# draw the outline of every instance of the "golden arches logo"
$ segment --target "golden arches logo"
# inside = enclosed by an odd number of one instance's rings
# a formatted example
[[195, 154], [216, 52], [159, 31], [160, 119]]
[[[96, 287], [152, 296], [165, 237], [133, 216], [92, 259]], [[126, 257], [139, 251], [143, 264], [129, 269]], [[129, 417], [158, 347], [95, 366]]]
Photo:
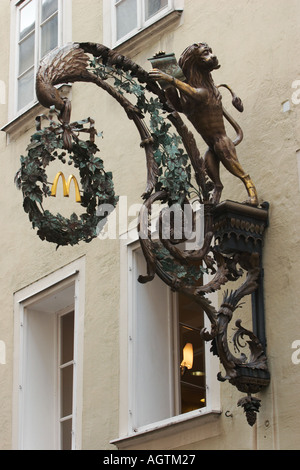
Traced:
[[75, 191], [75, 196], [76, 202], [81, 202], [81, 199], [79, 187], [76, 177], [74, 175], [70, 175], [67, 181], [66, 180], [64, 175], [63, 172], [58, 172], [55, 177], [51, 190], [51, 196], [52, 196], [56, 197], [57, 187], [58, 182], [60, 177], [62, 178], [63, 190], [63, 196], [65, 197], [69, 197], [70, 189], [70, 185], [72, 180], [74, 181]]

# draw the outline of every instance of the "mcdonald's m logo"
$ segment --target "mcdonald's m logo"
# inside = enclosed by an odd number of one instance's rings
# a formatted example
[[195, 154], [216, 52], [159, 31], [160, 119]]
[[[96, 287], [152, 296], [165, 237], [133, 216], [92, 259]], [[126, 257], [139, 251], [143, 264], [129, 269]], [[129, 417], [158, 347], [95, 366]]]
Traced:
[[65, 197], [69, 197], [70, 189], [70, 185], [72, 180], [74, 181], [75, 191], [75, 196], [76, 202], [81, 202], [81, 198], [80, 194], [79, 187], [76, 177], [74, 175], [70, 175], [68, 179], [68, 181], [67, 182], [64, 175], [62, 172], [58, 172], [55, 177], [51, 190], [51, 196], [56, 196], [57, 186], [60, 177], [62, 178], [63, 190], [63, 196]]

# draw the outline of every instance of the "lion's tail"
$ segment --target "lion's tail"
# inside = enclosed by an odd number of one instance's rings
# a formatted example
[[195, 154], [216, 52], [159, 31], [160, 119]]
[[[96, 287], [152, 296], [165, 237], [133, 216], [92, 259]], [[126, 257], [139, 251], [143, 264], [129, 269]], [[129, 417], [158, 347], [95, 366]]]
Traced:
[[[242, 140], [243, 138], [243, 132], [239, 125], [237, 123], [229, 114], [223, 107], [223, 114], [224, 116], [233, 127], [235, 130], [237, 134], [236, 138], [233, 142], [236, 147]], [[216, 87], [218, 88], [223, 87], [225, 88], [231, 93], [232, 97], [232, 103], [235, 108], [240, 112], [243, 112], [244, 109], [243, 104], [241, 100], [232, 90], [228, 85], [224, 84], [221, 84]]]
[[229, 114], [225, 109], [223, 106], [223, 115], [232, 126], [236, 132], [237, 134], [237, 135], [234, 141], [233, 139], [233, 143], [236, 147], [243, 139], [243, 132], [241, 128], [238, 124]]

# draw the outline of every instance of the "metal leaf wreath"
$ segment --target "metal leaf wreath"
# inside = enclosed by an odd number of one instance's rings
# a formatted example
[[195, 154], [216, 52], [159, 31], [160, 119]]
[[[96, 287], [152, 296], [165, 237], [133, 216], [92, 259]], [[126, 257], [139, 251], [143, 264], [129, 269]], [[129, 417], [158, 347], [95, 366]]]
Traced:
[[[105, 222], [107, 214], [98, 214], [97, 209], [100, 204], [106, 204], [115, 207], [118, 199], [115, 195], [111, 173], [104, 171], [103, 161], [96, 155], [99, 150], [94, 142], [95, 131], [93, 125], [93, 121], [89, 119], [69, 124], [67, 128], [50, 119], [50, 126], [40, 129], [40, 120], [38, 120], [38, 130], [31, 138], [31, 142], [27, 148], [27, 156], [21, 156], [21, 167], [15, 177], [16, 186], [23, 191], [23, 208], [28, 215], [33, 227], [37, 229], [38, 236], [43, 240], [55, 243], [59, 246], [77, 244], [81, 241], [89, 242], [98, 235], [101, 221]], [[75, 212], [68, 219], [59, 214], [54, 215], [48, 210], [43, 210], [43, 198], [52, 195], [45, 168], [53, 161], [59, 159], [62, 163], [66, 163], [66, 157], [69, 165], [79, 169], [82, 192], [80, 199], [81, 206], [87, 211], [79, 216]], [[91, 136], [90, 140], [84, 141], [77, 137], [77, 132], [89, 132]], [[84, 129], [83, 124], [90, 123], [90, 129]]]

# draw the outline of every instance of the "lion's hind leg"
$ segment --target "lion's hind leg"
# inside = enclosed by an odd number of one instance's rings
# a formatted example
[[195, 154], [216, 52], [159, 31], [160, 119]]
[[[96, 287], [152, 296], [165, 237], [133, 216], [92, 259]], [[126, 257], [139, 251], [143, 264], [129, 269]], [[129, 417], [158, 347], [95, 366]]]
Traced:
[[232, 174], [240, 179], [244, 184], [248, 194], [248, 198], [245, 202], [252, 205], [257, 206], [258, 204], [258, 198], [255, 186], [252, 180], [249, 175], [245, 173], [237, 157], [235, 147], [232, 141], [226, 136], [218, 139], [215, 144], [214, 149], [220, 160], [228, 171]]
[[212, 203], [215, 204], [219, 203], [223, 189], [223, 185], [220, 179], [220, 162], [216, 154], [209, 148], [208, 149], [205, 154], [204, 158], [205, 162], [205, 166], [207, 174], [212, 181], [214, 185], [214, 189], [212, 197]]
[[258, 198], [256, 189], [254, 183], [248, 173], [247, 175], [243, 175], [241, 178], [247, 190], [248, 194], [248, 200], [244, 201], [247, 203], [256, 206], [258, 205]]

